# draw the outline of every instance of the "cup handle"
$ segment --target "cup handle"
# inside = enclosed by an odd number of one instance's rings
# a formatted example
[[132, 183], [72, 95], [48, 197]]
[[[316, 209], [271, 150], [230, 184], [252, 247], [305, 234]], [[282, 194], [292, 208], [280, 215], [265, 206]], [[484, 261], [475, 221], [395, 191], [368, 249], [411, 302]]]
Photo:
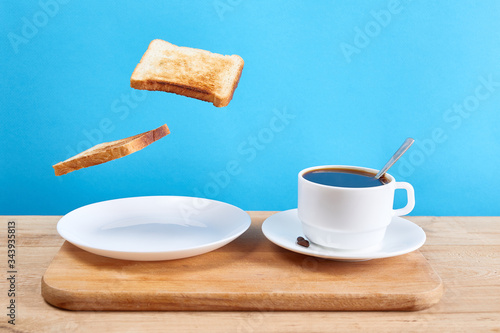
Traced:
[[415, 205], [415, 202], [414, 189], [412, 185], [406, 182], [396, 182], [395, 184], [395, 188], [398, 189], [402, 189], [406, 190], [407, 194], [407, 203], [405, 207], [398, 209], [393, 210], [395, 216], [401, 216], [409, 214], [413, 209]]

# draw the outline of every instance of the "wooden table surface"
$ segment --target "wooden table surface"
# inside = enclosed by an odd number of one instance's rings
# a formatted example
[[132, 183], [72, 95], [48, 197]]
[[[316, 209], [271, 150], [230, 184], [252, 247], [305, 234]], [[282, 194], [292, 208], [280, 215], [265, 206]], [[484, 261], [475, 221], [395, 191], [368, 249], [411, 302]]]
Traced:
[[[212, 332], [330, 332], [334, 331], [433, 332], [500, 332], [500, 217], [407, 217], [424, 229], [427, 235], [427, 242], [420, 250], [443, 280], [445, 288], [444, 296], [438, 304], [426, 310], [414, 312], [245, 312], [230, 311], [224, 312], [118, 312], [70, 311], [58, 309], [46, 303], [41, 295], [41, 277], [64, 241], [57, 233], [56, 226], [59, 216], [0, 216], [2, 228], [0, 232], [3, 276], [0, 287], [2, 313], [0, 323], [0, 332], [180, 332], [189, 331]], [[16, 315], [15, 326], [8, 323], [9, 288], [6, 245], [8, 221], [16, 221]], [[261, 223], [274, 212], [250, 212], [253, 228], [260, 228]]]

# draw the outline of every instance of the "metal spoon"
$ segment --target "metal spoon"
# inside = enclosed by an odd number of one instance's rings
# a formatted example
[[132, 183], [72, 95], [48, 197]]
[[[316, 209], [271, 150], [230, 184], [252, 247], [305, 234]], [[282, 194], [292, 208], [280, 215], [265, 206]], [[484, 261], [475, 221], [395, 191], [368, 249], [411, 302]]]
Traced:
[[377, 174], [374, 178], [377, 179], [381, 178], [388, 170], [408, 149], [414, 142], [415, 140], [411, 138], [407, 138], [397, 151]]

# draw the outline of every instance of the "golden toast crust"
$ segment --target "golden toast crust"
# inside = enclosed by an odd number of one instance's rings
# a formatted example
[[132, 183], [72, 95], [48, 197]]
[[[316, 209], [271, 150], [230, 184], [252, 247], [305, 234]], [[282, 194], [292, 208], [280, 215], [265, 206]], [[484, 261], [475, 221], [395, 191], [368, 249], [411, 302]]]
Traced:
[[219, 107], [227, 106], [231, 100], [240, 78], [244, 63], [243, 59], [236, 55], [227, 56], [199, 49], [177, 46], [162, 40], [152, 40], [140, 62], [136, 67], [131, 77], [131, 88], [143, 90], [153, 90], [169, 92], [210, 102]]
[[123, 139], [99, 144], [84, 151], [66, 160], [53, 165], [56, 177], [76, 170], [100, 164], [123, 157], [142, 149], [170, 133], [170, 132], [166, 124], [156, 129], [152, 130]]

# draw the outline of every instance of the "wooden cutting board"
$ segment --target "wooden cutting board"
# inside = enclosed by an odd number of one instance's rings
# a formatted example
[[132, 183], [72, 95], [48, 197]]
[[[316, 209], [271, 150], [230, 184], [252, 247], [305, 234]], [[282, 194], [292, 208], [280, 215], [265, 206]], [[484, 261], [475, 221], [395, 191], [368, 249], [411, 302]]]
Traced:
[[396, 257], [359, 262], [339, 262], [306, 256], [285, 250], [269, 242], [261, 232], [261, 222], [254, 221], [250, 229], [233, 242], [215, 251], [195, 257], [170, 261], [150, 262], [138, 262], [113, 259], [89, 253], [65, 242], [42, 277], [42, 295], [48, 303], [58, 307], [74, 310], [245, 310], [270, 311], [295, 310], [418, 310], [429, 307], [438, 302], [443, 292], [442, 281], [419, 251]]

